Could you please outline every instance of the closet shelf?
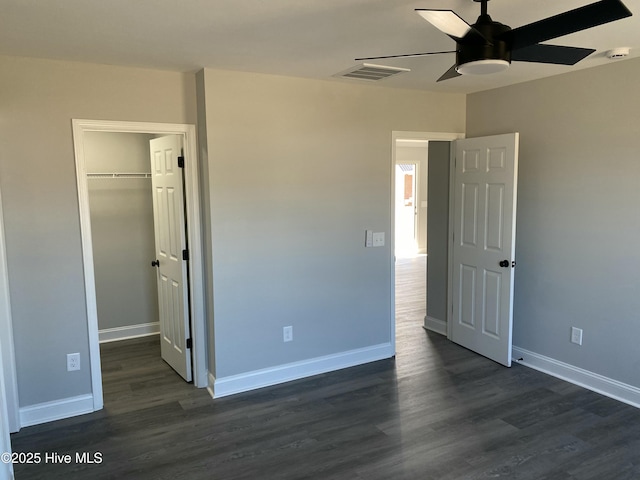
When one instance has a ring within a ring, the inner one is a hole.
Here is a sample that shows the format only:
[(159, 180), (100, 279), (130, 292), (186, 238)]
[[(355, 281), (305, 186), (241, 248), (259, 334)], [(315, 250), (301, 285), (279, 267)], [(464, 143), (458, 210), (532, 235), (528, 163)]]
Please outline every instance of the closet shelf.
[(152, 173), (87, 173), (87, 178), (102, 179), (113, 179), (134, 178), (151, 178)]

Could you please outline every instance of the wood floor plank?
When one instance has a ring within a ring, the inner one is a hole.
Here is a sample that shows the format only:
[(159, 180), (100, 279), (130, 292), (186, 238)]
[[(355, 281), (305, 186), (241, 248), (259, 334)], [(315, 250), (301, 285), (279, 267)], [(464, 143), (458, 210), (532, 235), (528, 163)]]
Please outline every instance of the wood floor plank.
[(219, 479), (424, 480), (485, 479), (577, 480), (640, 479), (640, 410), (516, 364), (510, 370), (452, 343), (445, 338), (422, 328), (425, 312), (425, 256), (397, 260), (397, 357), (212, 401), (207, 392), (186, 383), (159, 358), (159, 339), (150, 337), (101, 345), (105, 408), (100, 412), (23, 429), (12, 437), (14, 452), (102, 453), (101, 464), (16, 465), (16, 479), (136, 479)]

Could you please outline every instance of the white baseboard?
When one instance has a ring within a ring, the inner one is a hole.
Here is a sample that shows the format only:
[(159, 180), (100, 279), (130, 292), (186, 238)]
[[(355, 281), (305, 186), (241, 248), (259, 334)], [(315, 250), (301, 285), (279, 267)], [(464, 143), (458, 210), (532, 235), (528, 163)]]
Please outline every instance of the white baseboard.
[(210, 376), (210, 384), (213, 380), (213, 397), (217, 398), (278, 384), (311, 376), (367, 363), (391, 357), (394, 355), (393, 346), (389, 343), (363, 348), (279, 366), (216, 379)]
[(82, 395), (20, 408), (19, 413), (21, 427), (25, 427), (85, 414), (90, 413), (94, 411), (94, 405), (93, 394)]
[(425, 316), (424, 321), (424, 328), (431, 331), (438, 333), (442, 335), (447, 336), (447, 325), (446, 321), (440, 320), (429, 316)]
[(146, 336), (158, 334), (160, 333), (159, 322), (154, 322), (150, 323), (147, 323), (99, 330), (99, 343), (104, 343), (129, 339)]
[(208, 379), (207, 390), (211, 397), (213, 398), (215, 397), (214, 393), (215, 381), (216, 381), (215, 376), (214, 376), (209, 372), (208, 371), (207, 377)]
[(515, 361), (521, 364), (601, 394), (638, 408), (640, 408), (640, 388), (635, 387), (601, 375), (527, 350), (519, 347), (513, 346), (512, 351), (512, 356)]

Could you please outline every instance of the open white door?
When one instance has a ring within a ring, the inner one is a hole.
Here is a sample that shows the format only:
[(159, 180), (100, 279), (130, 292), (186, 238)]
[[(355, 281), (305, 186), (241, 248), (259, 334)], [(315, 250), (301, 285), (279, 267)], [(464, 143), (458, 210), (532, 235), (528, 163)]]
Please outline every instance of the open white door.
[(150, 140), (150, 148), (155, 234), (156, 258), (153, 263), (157, 268), (159, 311), (160, 319), (161, 357), (186, 380), (191, 382), (192, 374), (190, 328), (187, 261), (188, 257), (183, 190), (183, 169), (178, 166), (182, 153), (182, 137), (174, 134)]
[(457, 140), (454, 182), (453, 216), (452, 283), (453, 311), (450, 340), (506, 366), (511, 366), (513, 301), (514, 284), (517, 168), (519, 133)]

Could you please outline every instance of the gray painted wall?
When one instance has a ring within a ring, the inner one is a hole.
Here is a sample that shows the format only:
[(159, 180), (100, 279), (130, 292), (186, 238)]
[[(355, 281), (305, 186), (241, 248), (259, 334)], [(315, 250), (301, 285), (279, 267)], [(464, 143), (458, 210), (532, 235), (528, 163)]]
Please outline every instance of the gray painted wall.
[(446, 323), (447, 317), (448, 255), (449, 191), (450, 142), (440, 141), (430, 141), (428, 145), (428, 223), (429, 239), (427, 247), (428, 256), (427, 267), (427, 316)]
[[(156, 278), (156, 270), (149, 265), (155, 256), (153, 209), (151, 179), (93, 179), (89, 178), (88, 182), (98, 319), (99, 330), (149, 323), (158, 322), (158, 304)], [(144, 134), (95, 132), (86, 132), (85, 137), (85, 159), (88, 173), (131, 172), (150, 172), (149, 141), (153, 136)]]
[[(0, 187), (3, 197), (6, 243), (20, 404), (26, 406), (91, 393), (90, 373), (88, 366), (88, 336), (81, 248), (78, 203), (71, 125), (72, 118), (181, 123), (196, 123), (194, 75), (150, 70), (0, 56), (0, 117), (12, 120), (3, 123), (0, 138)], [(82, 371), (66, 372), (66, 353), (80, 352)]]
[[(471, 95), (467, 105), (467, 133), (469, 137), (519, 131), (520, 142), (514, 318), (514, 345), (640, 388), (640, 357), (638, 353), (640, 298), (640, 164), (640, 98), (637, 81), (640, 76), (640, 59), (632, 59), (600, 67)], [(584, 329), (583, 346), (569, 343), (571, 325)]]
[[(364, 248), (364, 230), (384, 231), (390, 237), (391, 211), (392, 131), (461, 131), (464, 124), (464, 96), (435, 94), (332, 81), (322, 81), (208, 70), (203, 71), (206, 116), (213, 255), (213, 279), (215, 346), (215, 378), (219, 378), (389, 342), (391, 333), (392, 257), (388, 242), (384, 248)], [(282, 327), (293, 325), (294, 341), (285, 344), (282, 340)]]

